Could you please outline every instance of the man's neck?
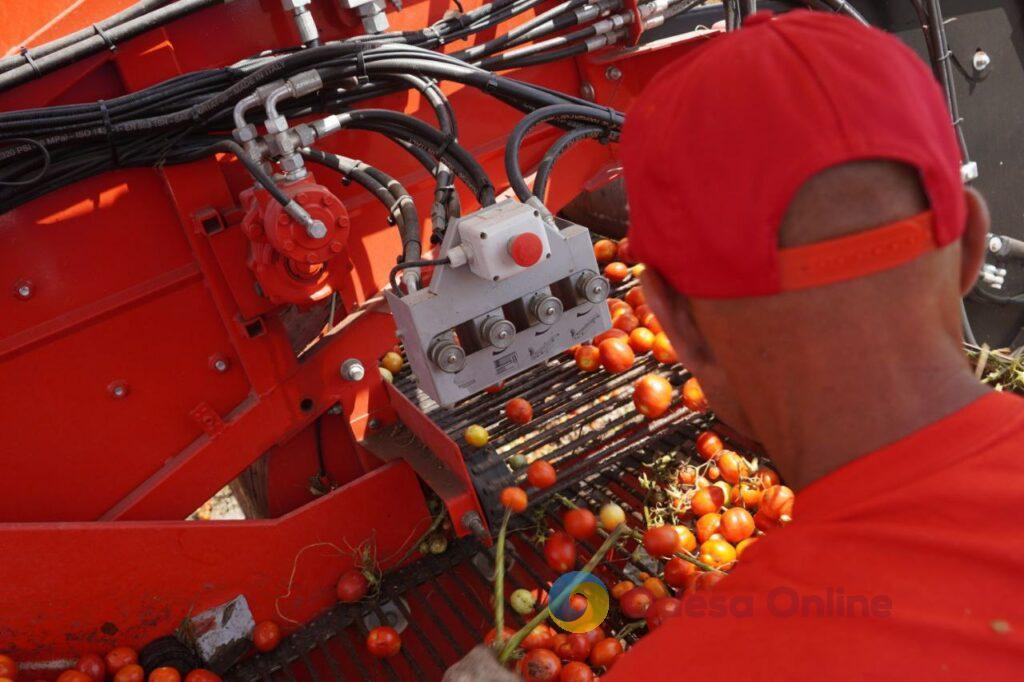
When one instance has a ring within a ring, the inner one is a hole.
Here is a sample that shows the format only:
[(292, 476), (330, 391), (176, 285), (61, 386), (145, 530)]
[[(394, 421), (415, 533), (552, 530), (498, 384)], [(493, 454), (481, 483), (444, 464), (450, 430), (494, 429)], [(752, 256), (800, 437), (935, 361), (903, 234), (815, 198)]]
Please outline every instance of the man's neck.
[[(934, 348), (928, 353), (912, 352), (892, 346), (885, 354), (867, 350), (831, 360), (845, 364), (842, 372), (829, 372), (827, 366), (815, 367), (814, 358), (778, 381), (773, 391), (778, 399), (760, 419), (765, 425), (765, 446), (788, 482), (795, 488), (800, 488), (858, 458), (899, 440), (961, 409), (989, 391), (972, 376), (959, 347)], [(827, 361), (819, 357), (819, 364)]]

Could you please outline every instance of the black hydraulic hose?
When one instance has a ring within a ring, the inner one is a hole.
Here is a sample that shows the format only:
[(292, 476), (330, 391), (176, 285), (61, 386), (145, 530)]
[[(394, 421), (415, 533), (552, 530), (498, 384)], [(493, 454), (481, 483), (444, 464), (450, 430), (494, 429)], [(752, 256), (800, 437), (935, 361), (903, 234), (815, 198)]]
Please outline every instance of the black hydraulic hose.
[(617, 134), (624, 121), (623, 115), (610, 109), (605, 110), (595, 107), (588, 107), (572, 104), (559, 104), (538, 109), (527, 115), (515, 126), (506, 143), (505, 156), (505, 167), (510, 185), (520, 200), (524, 202), (528, 201), (533, 195), (523, 176), (519, 161), (519, 149), (525, 136), (534, 126), (546, 121), (556, 121), (600, 126), (610, 135)]
[(143, 15), (152, 10), (167, 4), (171, 0), (141, 0), (133, 5), (89, 27), (61, 37), (36, 47), (23, 50), (21, 54), (0, 59), (0, 73), (4, 73), (18, 66), (30, 64), (32, 60), (36, 60), (80, 42), (85, 39), (95, 36), (121, 25), (125, 22)]
[(595, 36), (597, 32), (595, 25), (590, 25), (564, 35), (553, 38), (525, 47), (481, 60), (478, 64), (481, 68), (489, 70), (500, 70), (511, 68), (510, 64), (514, 65), (520, 59), (537, 54), (542, 54), (549, 58), (552, 53), (548, 51), (552, 48), (567, 45)]
[(550, 174), (557, 159), (571, 147), (581, 141), (587, 139), (599, 139), (607, 134), (606, 129), (596, 126), (586, 126), (569, 131), (560, 137), (549, 149), (545, 154), (537, 169), (532, 194), (543, 200)]
[(113, 27), (108, 31), (90, 36), (47, 55), (0, 73), (0, 91), (6, 90), (60, 68), (83, 58), (100, 52), (152, 29), (157, 28), (202, 9), (225, 2), (225, 0), (178, 0), (173, 3), (159, 8)]
[(418, 260), (422, 251), (419, 232), (419, 218), (411, 195), (397, 180), (379, 170), (360, 161), (311, 148), (301, 152), (304, 157), (340, 172), (346, 180), (351, 180), (361, 185), (383, 204), (399, 230), (402, 246), (402, 262)]
[[(504, 49), (522, 36), (543, 25), (547, 22), (566, 13), (571, 13), (573, 9), (586, 4), (589, 0), (567, 0), (512, 29), (507, 33), (497, 37), (481, 45), (473, 46), (455, 53), (454, 56), (467, 61), (478, 59)], [(565, 15), (574, 20), (575, 15)]]
[(274, 181), (258, 163), (250, 157), (241, 146), (232, 140), (224, 139), (205, 148), (206, 155), (218, 152), (225, 152), (234, 155), (246, 168), (253, 177), (271, 196), (276, 201), (283, 206), (288, 206), (292, 201), (275, 183)]
[(584, 42), (580, 42), (557, 49), (512, 59), (500, 64), (499, 68), (503, 69), (522, 68), (546, 63), (558, 60), (566, 59), (587, 53), (590, 49), (588, 45)]
[(402, 293), (396, 278), (398, 272), (405, 269), (450, 264), (450, 258), (447, 257), (438, 259), (410, 261), (398, 264), (392, 268), (389, 274), (389, 281), (395, 294), (401, 297)]

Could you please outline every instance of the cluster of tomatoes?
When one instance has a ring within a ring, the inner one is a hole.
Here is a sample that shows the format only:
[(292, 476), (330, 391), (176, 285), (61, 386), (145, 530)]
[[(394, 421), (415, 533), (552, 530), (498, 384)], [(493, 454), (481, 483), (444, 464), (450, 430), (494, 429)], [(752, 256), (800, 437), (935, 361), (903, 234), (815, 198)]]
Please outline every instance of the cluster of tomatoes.
[[(143, 668), (138, 662), (137, 652), (132, 647), (118, 646), (103, 654), (89, 653), (80, 657), (73, 668), (62, 671), (57, 678), (58, 682), (103, 682), (110, 679), (116, 682), (182, 682), (182, 676), (175, 667), (156, 667), (147, 676)], [(10, 656), (0, 654), (0, 682), (13, 682), (19, 679), (19, 666)], [(211, 671), (204, 669), (194, 669), (184, 677), (185, 682), (220, 682), (221, 678)]]

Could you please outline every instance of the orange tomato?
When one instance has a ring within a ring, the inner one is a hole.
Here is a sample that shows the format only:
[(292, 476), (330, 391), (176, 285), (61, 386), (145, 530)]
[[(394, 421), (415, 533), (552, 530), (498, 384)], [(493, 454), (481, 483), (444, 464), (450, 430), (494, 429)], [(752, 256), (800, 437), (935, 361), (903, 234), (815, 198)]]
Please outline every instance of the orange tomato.
[(574, 359), (578, 368), (585, 372), (595, 372), (600, 366), (600, 353), (597, 347), (590, 345), (581, 345), (574, 354)]
[(734, 562), (736, 558), (736, 550), (730, 543), (723, 539), (717, 539), (713, 538), (703, 542), (700, 548), (699, 559), (703, 562), (715, 568), (720, 568), (728, 565)]
[(678, 482), (683, 485), (692, 485), (695, 483), (697, 476), (697, 472), (695, 467), (687, 465), (681, 468), (678, 473), (677, 478)]
[(792, 518), (795, 496), (790, 488), (780, 485), (774, 485), (764, 490), (761, 498), (759, 510), (771, 519), (782, 522), (786, 522)]
[(767, 468), (762, 468), (757, 471), (756, 476), (757, 480), (761, 483), (762, 488), (768, 488), (780, 484), (780, 478), (776, 472)]
[(740, 558), (747, 547), (756, 542), (761, 538), (758, 537), (749, 537), (737, 543), (736, 548), (737, 558)]
[(636, 585), (631, 581), (627, 580), (623, 580), (615, 584), (612, 589), (611, 592), (612, 597), (617, 600), (621, 598), (626, 593), (633, 589)]
[(601, 239), (594, 243), (594, 252), (596, 260), (600, 263), (606, 263), (612, 261), (616, 256), (618, 248), (614, 242), (608, 239)]
[(753, 517), (748, 510), (738, 507), (734, 507), (725, 511), (721, 517), (720, 531), (723, 537), (729, 542), (736, 543), (749, 538), (753, 533), (755, 529), (755, 523)]
[(136, 663), (131, 663), (121, 667), (113, 676), (114, 682), (144, 682), (146, 677), (144, 669)]
[(738, 484), (741, 478), (746, 477), (749, 473), (749, 467), (742, 457), (735, 452), (730, 450), (722, 450), (715, 461), (721, 473), (722, 479), (732, 484)]
[(762, 493), (752, 485), (745, 482), (732, 486), (731, 493), (731, 497), (733, 504), (746, 509), (754, 509), (758, 506)]
[(403, 367), (404, 361), (401, 355), (393, 351), (384, 354), (380, 366), (390, 371), (393, 375), (397, 375)]
[(526, 400), (520, 397), (516, 397), (509, 401), (505, 407), (505, 413), (507, 418), (511, 421), (517, 424), (527, 424), (532, 420), (533, 414), (533, 410), (531, 404)]
[(92, 678), (87, 674), (77, 670), (64, 670), (57, 678), (57, 682), (92, 682)]
[(623, 237), (618, 244), (618, 257), (622, 260), (628, 263), (633, 263), (635, 261), (631, 252), (630, 243), (628, 237)]
[(694, 514), (700, 516), (717, 511), (725, 504), (725, 495), (721, 488), (714, 486), (708, 486), (697, 491), (693, 496), (691, 503), (691, 508)]
[(708, 403), (699, 382), (695, 377), (690, 377), (683, 385), (681, 391), (683, 404), (689, 409), (695, 412), (705, 412), (708, 408)]
[(18, 666), (12, 657), (4, 654), (0, 654), (0, 678), (6, 678), (12, 680), (16, 679), (18, 674)]
[(106, 676), (106, 665), (102, 657), (94, 653), (90, 653), (82, 656), (77, 660), (76, 667), (77, 670), (86, 674), (95, 682), (102, 682)]
[(693, 532), (686, 526), (677, 525), (674, 528), (678, 537), (678, 550), (681, 551), (692, 552), (696, 549), (697, 541)]
[(713, 512), (702, 515), (696, 522), (696, 534), (699, 541), (703, 543), (710, 539), (718, 533), (721, 525), (722, 517), (720, 514)]
[(635, 354), (626, 341), (619, 338), (610, 338), (601, 342), (598, 348), (600, 354), (602, 366), (610, 373), (619, 373), (624, 372), (631, 368), (635, 359)]
[(253, 642), (258, 651), (265, 653), (274, 650), (280, 643), (282, 636), (280, 627), (276, 622), (267, 620), (259, 623), (254, 628), (252, 634)]
[(672, 387), (668, 380), (657, 374), (651, 374), (644, 375), (634, 385), (633, 401), (636, 408), (640, 413), (649, 419), (654, 419), (663, 415), (671, 405), (672, 397)]
[(651, 577), (644, 581), (642, 586), (650, 591), (656, 599), (669, 596), (669, 591), (663, 582), (656, 577)]
[(662, 331), (654, 329), (649, 319), (643, 319), (642, 324), (655, 333), (655, 339), (652, 346), (652, 354), (657, 361), (664, 364), (677, 364), (678, 358), (666, 334)]
[(176, 668), (164, 666), (166, 667), (158, 667), (151, 671), (148, 677), (148, 682), (181, 682), (181, 676), (179, 672)]
[(499, 497), (500, 503), (506, 508), (510, 510), (514, 513), (520, 513), (526, 509), (528, 504), (528, 498), (526, 492), (521, 488), (514, 486), (509, 486), (502, 490)]
[(655, 337), (655, 334), (645, 327), (637, 327), (629, 333), (629, 343), (634, 352), (638, 354), (648, 353), (652, 348)]
[(614, 284), (620, 283), (628, 277), (629, 273), (629, 269), (626, 264), (619, 262), (612, 262), (605, 266), (603, 273), (605, 277)]
[(628, 339), (628, 334), (620, 329), (613, 328), (596, 336), (593, 340), (593, 346), (599, 346), (605, 340), (612, 338)]
[(205, 669), (199, 668), (191, 671), (185, 676), (185, 682), (221, 682), (221, 677), (212, 671)]

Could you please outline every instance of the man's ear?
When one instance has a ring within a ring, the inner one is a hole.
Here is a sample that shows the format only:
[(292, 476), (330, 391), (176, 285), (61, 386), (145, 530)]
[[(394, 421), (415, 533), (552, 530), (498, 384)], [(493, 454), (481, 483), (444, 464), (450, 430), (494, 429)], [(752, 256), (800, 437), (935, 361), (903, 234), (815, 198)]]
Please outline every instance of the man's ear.
[(965, 296), (973, 287), (983, 263), (987, 239), (991, 224), (989, 211), (985, 199), (974, 188), (966, 187), (965, 192), (967, 211), (966, 228), (961, 240), (961, 294)]
[(646, 302), (657, 317), (683, 364), (697, 375), (701, 375), (701, 369), (714, 362), (714, 355), (695, 321), (687, 299), (673, 290), (656, 271), (649, 267), (643, 271), (641, 276)]

